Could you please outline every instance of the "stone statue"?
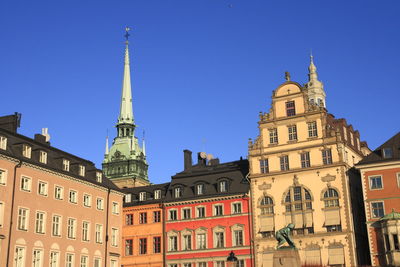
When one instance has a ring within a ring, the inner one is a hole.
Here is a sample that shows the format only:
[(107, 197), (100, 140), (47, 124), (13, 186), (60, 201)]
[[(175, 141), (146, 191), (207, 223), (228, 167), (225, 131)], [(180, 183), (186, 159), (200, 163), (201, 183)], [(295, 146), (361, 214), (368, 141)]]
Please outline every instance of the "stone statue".
[(276, 239), (278, 242), (277, 249), (281, 248), (286, 242), (288, 244), (290, 248), (296, 248), (294, 243), (292, 239), (291, 238), (291, 232), (294, 228), (294, 225), (291, 223), (285, 227), (281, 229), (276, 232)]
[(287, 70), (285, 73), (285, 79), (286, 81), (290, 81), (291, 77), (290, 78), (290, 74)]

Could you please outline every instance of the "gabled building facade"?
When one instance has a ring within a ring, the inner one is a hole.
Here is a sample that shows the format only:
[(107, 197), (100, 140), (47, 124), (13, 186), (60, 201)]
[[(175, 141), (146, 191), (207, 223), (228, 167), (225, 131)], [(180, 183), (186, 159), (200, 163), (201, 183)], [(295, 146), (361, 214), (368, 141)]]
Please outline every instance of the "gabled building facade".
[(363, 191), (364, 203), (369, 243), (369, 247), (371, 254), (371, 262), (373, 266), (400, 266), (400, 133), (397, 133), (356, 165), (357, 169), (361, 171), (361, 180)]
[(254, 141), (249, 140), (249, 156), (252, 206), (253, 210), (253, 226), (256, 266), (272, 266), (272, 258), (276, 245), (275, 232), (290, 223), (294, 224), (294, 241), (298, 249), (302, 263), (335, 266), (355, 266), (357, 262), (357, 249), (361, 250), (362, 240), (357, 241), (354, 233), (355, 223), (359, 218), (354, 216), (351, 203), (356, 201), (350, 192), (357, 192), (357, 173), (350, 170), (368, 151), (366, 144), (360, 141), (359, 133), (343, 119), (337, 119), (327, 112), (324, 86), (318, 79), (315, 65), (312, 57), (309, 69), (309, 81), (303, 86), (296, 82), (290, 81), (290, 76), (286, 74), (286, 81), (272, 92), (272, 104), (268, 113), (260, 113), (258, 125), (259, 134)]
[(165, 198), (165, 231), (166, 267), (227, 267), (227, 258), (232, 250), (238, 259), (235, 266), (247, 267), (252, 266), (250, 207), (248, 191), (249, 185), (246, 176), (248, 172), (248, 160), (242, 160), (220, 164), (218, 158), (208, 161), (203, 157), (198, 156), (198, 164), (192, 166), (191, 152), (185, 149), (185, 167), (184, 171), (173, 176)]
[(120, 242), (122, 223), (122, 199), (123, 195), (115, 185), (105, 178), (100, 170), (96, 168), (92, 162), (58, 149), (50, 145), (46, 131), (42, 134), (36, 134), (34, 139), (18, 134), (17, 130), (21, 117), (17, 114), (0, 118), (0, 266), (31, 267), (49, 266), (54, 267), (64, 266), (69, 267), (79, 266), (86, 267), (93, 266), (97, 267), (104, 266), (116, 267), (120, 265)]
[(135, 125), (132, 104), (131, 79), (130, 69), (129, 48), (128, 36), (129, 38), (129, 27), (126, 30), (125, 54), (124, 63), (124, 72), (120, 111), (116, 126), (117, 130), (117, 135), (114, 139), (111, 148), (109, 148), (107, 136), (105, 153), (103, 163), (102, 165), (104, 174), (120, 188), (125, 188), (149, 185), (150, 183), (148, 179), (148, 165), (146, 159), (145, 147), (144, 140), (141, 148), (138, 139), (135, 135), (136, 123)]
[(164, 225), (164, 216), (163, 203), (169, 183), (162, 184), (123, 189), (125, 195), (124, 200), (123, 214), (124, 220), (122, 230), (122, 245), (123, 249), (122, 264), (125, 267), (164, 267), (164, 245), (163, 241)]

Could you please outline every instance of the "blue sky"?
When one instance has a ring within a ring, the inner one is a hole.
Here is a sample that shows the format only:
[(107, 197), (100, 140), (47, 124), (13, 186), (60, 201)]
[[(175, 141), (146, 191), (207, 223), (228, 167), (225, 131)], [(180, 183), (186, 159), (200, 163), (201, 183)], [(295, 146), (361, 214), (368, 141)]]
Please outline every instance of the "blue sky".
[(123, 72), (124, 26), (131, 25), (131, 55), (134, 110), (138, 137), (145, 129), (150, 179), (155, 183), (168, 181), (171, 176), (183, 169), (183, 148), (197, 152), (205, 150), (225, 162), (247, 156), (247, 139), (257, 137), (258, 112), (269, 111), (272, 91), (284, 81), (284, 71), (290, 71), (293, 81), (306, 83), (310, 49), (313, 51), (320, 78), (325, 84), (328, 110), (338, 118), (343, 117), (360, 131), (362, 140), (366, 140), (371, 148), (375, 148), (400, 130), (398, 113), (400, 64), (399, 1), (328, 1), (204, 0), (34, 1), (15, 1), (0, 2), (0, 80), (1, 96), (0, 115), (22, 112), (21, 134), (31, 136), (48, 126), (52, 145), (93, 161), (99, 168), (103, 158), (106, 134), (115, 137), (115, 124), (118, 116)]

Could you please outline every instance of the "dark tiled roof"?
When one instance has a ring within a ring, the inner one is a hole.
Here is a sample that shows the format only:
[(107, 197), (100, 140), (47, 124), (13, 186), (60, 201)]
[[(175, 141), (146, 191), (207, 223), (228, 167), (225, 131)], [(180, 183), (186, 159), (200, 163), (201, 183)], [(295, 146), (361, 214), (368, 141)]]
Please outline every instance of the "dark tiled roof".
[[(249, 189), (249, 184), (246, 176), (249, 171), (249, 165), (248, 160), (242, 160), (219, 164), (212, 165), (208, 165), (200, 163), (191, 167), (184, 171), (173, 176), (165, 198), (165, 202), (171, 202), (195, 199), (201, 199), (213, 197), (235, 195), (248, 193)], [(219, 187), (219, 182), (224, 180), (227, 181), (227, 192), (220, 192)], [(204, 193), (200, 195), (197, 194), (195, 186), (199, 184), (204, 184)], [(182, 195), (180, 198), (175, 198), (173, 194), (176, 187), (181, 187)]]
[[(103, 172), (101, 170), (96, 168), (93, 162), (84, 159), (51, 146), (48, 142), (45, 142), (45, 137), (41, 135), (35, 135), (35, 139), (30, 138), (19, 134), (14, 131), (9, 129), (6, 124), (0, 124), (0, 135), (7, 137), (7, 146), (6, 150), (0, 149), (0, 154), (1, 154), (50, 170), (67, 175), (86, 182), (118, 191), (121, 191), (116, 185), (109, 180), (102, 174), (102, 182), (97, 182), (96, 175), (97, 172)], [(27, 158), (22, 155), (22, 148), (23, 144), (29, 145), (31, 148), (31, 158)], [(45, 164), (39, 161), (39, 151), (43, 151), (47, 153), (47, 163)], [(70, 161), (70, 171), (64, 171), (62, 168), (62, 159), (66, 159)], [(78, 165), (82, 165), (85, 166), (85, 175), (83, 176), (78, 175), (79, 168)]]
[[(356, 166), (373, 163), (398, 160), (400, 159), (400, 132), (397, 133), (397, 134), (392, 137), (383, 144), (376, 149), (357, 164)], [(385, 149), (390, 149), (392, 152), (392, 157), (384, 157), (383, 150)]]
[[(122, 192), (126, 194), (131, 194), (131, 202), (125, 203), (125, 200), (123, 206), (126, 207), (149, 204), (160, 203), (164, 200), (168, 187), (170, 183), (165, 183), (161, 184), (158, 184), (146, 186), (137, 187), (133, 188), (127, 188), (121, 189)], [(146, 200), (144, 201), (139, 201), (139, 195), (142, 191), (146, 193)], [(161, 190), (161, 198), (159, 199), (155, 199), (154, 196), (154, 192), (157, 190)]]

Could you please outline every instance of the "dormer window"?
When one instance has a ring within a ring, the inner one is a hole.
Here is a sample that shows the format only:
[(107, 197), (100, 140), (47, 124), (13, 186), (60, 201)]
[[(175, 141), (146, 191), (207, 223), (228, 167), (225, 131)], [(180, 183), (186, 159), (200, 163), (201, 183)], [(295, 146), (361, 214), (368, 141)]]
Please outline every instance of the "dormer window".
[(286, 112), (288, 117), (290, 116), (294, 116), (296, 115), (295, 108), (295, 102), (293, 101), (290, 101), (286, 102)]
[(175, 198), (179, 198), (182, 197), (182, 191), (181, 187), (176, 187), (174, 190), (174, 196)]
[(131, 194), (127, 193), (129, 194), (125, 194), (125, 200), (124, 198), (125, 202), (126, 203), (130, 203), (131, 201)]
[(7, 138), (4, 136), (0, 136), (0, 149), (6, 150), (7, 144)]
[(225, 181), (220, 181), (219, 184), (219, 191), (222, 192), (227, 192), (227, 181), (223, 180)]
[(98, 183), (102, 183), (102, 172), (96, 172), (96, 180)]
[(154, 199), (160, 199), (161, 197), (161, 190), (155, 190), (154, 193)]
[(44, 164), (47, 164), (47, 152), (43, 151), (40, 151), (39, 157), (39, 161)]
[(70, 167), (70, 161), (66, 159), (63, 159), (63, 164), (62, 166), (64, 171), (69, 171)]
[(79, 175), (81, 176), (85, 176), (85, 166), (81, 165), (79, 165)]
[(140, 192), (139, 195), (139, 201), (145, 201), (146, 199), (146, 192)]
[(198, 184), (196, 187), (196, 191), (197, 195), (201, 195), (204, 194), (204, 184)]
[(383, 148), (382, 151), (383, 158), (391, 158), (393, 157), (393, 153), (391, 148)]
[(24, 144), (23, 147), (23, 153), (22, 151), (23, 156), (27, 158), (31, 158), (31, 146)]

